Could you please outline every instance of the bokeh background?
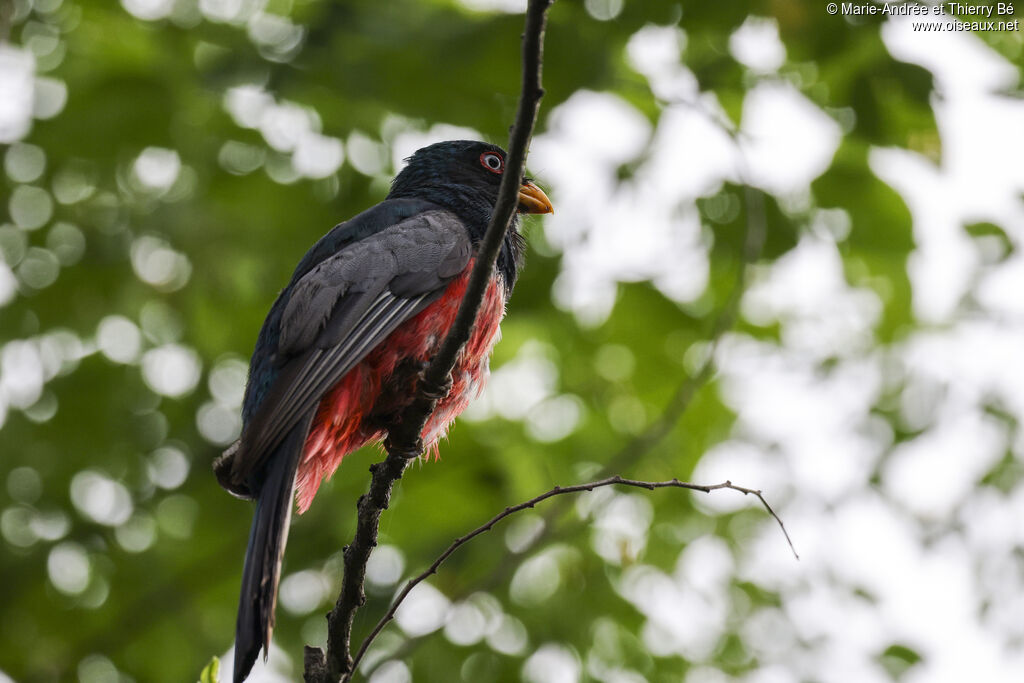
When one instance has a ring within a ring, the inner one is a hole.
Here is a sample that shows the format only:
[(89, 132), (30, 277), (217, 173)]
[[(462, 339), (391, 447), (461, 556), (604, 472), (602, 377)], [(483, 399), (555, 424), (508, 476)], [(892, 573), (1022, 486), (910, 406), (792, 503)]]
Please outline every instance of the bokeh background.
[[(373, 627), (403, 578), (421, 571), (448, 543), (511, 503), (612, 471), (636, 478), (734, 482), (764, 490), (792, 532), (800, 562), (757, 501), (733, 492), (603, 490), (519, 515), (463, 549), (413, 594), (362, 665), (372, 683), (477, 681), (713, 683), (1019, 681), (1024, 677), (1024, 361), (1024, 116), (1021, 32), (915, 31), (909, 18), (831, 16), (820, 2), (558, 1), (550, 11), (543, 106), (528, 166), (556, 204), (555, 216), (526, 220), (530, 261), (511, 301), (488, 392), (456, 425), (437, 462), (414, 467), (399, 485), (370, 568), (369, 601), (356, 620), (357, 637)], [(264, 314), (305, 249), (331, 226), (382, 199), (401, 160), (424, 143), (463, 136), (505, 143), (518, 92), (522, 0), (335, 2), (316, 0), (2, 0), (0, 21), (0, 681), (194, 681), (211, 657), (229, 652), (250, 507), (216, 488), (209, 463), (237, 435), (247, 359)], [(298, 681), (303, 643), (320, 644), (373, 451), (353, 455), (291, 530), (271, 661), (252, 680)]]

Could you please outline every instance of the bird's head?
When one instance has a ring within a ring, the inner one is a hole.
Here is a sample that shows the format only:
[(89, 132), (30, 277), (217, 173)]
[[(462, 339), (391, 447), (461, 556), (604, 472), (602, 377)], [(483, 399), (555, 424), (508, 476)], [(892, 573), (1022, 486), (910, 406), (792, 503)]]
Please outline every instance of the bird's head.
[[(497, 200), (500, 183), (505, 169), (506, 153), (501, 147), (480, 141), (459, 140), (436, 143), (419, 149), (407, 161), (407, 165), (393, 181), (390, 197), (415, 197), (430, 200), (460, 215), (467, 221), (474, 238), (481, 238)], [(519, 193), (518, 213), (550, 213), (554, 210), (550, 201), (543, 191), (528, 178), (524, 178)]]

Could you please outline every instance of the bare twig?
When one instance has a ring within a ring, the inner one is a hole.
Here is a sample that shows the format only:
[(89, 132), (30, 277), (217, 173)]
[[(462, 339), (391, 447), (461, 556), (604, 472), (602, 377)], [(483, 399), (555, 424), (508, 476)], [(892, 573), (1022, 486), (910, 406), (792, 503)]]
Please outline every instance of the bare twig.
[(501, 246), (516, 207), (528, 149), (543, 92), (541, 85), (543, 37), (547, 10), (553, 0), (529, 0), (523, 37), (523, 81), (516, 118), (511, 134), (508, 155), (496, 205), (479, 250), (457, 316), (438, 353), (424, 372), (416, 397), (388, 429), (387, 458), (371, 467), (372, 477), (369, 492), (359, 499), (357, 527), (353, 542), (345, 548), (343, 584), (335, 606), (328, 615), (327, 654), (318, 648), (307, 647), (305, 651), (305, 680), (309, 683), (334, 683), (339, 680), (349, 680), (354, 670), (351, 654), (351, 634), (355, 613), (365, 602), (364, 584), (366, 567), (372, 549), (376, 546), (381, 512), (388, 507), (393, 486), (402, 475), (410, 459), (422, 451), (420, 435), (442, 392), (459, 353), (469, 337)]
[(546, 499), (567, 494), (592, 491), (598, 488), (616, 485), (654, 490), (660, 488), (679, 488), (706, 493), (722, 489), (730, 489), (748, 495), (755, 495), (777, 522), (795, 557), (799, 557), (781, 519), (765, 499), (761, 491), (736, 485), (729, 481), (711, 485), (692, 484), (674, 479), (668, 481), (654, 482), (626, 479), (617, 475), (592, 482), (563, 487), (557, 486), (546, 492), (517, 505), (507, 507), (484, 524), (455, 540), (425, 571), (408, 581), (393, 601), (391, 606), (360, 646), (352, 666), (357, 666), (375, 638), (394, 617), (399, 607), (413, 588), (437, 572), (442, 563), (457, 550), (474, 538), (492, 529), (495, 524), (518, 512), (535, 506)]

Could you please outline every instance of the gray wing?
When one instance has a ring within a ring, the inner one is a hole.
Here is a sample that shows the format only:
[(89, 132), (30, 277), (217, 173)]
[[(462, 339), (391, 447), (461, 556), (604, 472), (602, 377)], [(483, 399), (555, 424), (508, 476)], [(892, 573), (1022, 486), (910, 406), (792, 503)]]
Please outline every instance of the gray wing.
[(231, 480), (244, 483), (262, 464), (293, 426), (314, 409), (326, 393), (350, 370), (394, 330), (442, 294), (447, 284), (464, 270), (471, 260), (471, 243), (465, 227), (455, 215), (441, 210), (423, 213), (389, 227), (350, 246), (318, 264), (294, 285), (283, 310), (277, 354), (284, 363), (243, 435), (237, 452), (232, 457)]

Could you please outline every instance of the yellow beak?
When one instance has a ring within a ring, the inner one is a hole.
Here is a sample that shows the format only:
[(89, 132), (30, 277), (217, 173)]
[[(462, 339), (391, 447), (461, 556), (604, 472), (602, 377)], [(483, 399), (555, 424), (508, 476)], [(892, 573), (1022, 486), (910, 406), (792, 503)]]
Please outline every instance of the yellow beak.
[(518, 213), (541, 214), (553, 213), (553, 206), (550, 200), (544, 192), (538, 186), (531, 182), (527, 181), (521, 186), (518, 196)]

